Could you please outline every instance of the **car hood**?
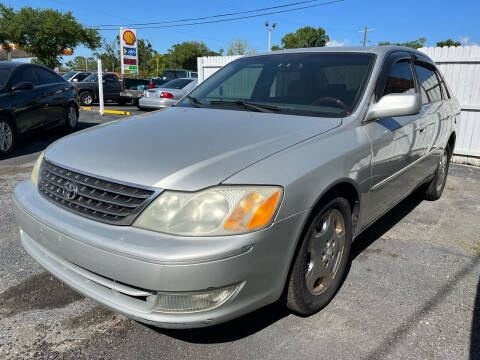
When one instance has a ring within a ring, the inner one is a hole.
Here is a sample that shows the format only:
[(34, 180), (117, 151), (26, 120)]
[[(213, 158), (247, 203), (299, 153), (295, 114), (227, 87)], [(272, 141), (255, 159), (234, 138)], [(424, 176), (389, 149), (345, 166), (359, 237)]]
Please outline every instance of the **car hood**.
[(338, 118), (324, 118), (229, 110), (173, 107), (150, 114), (138, 116), (112, 122), (81, 131), (61, 139), (49, 147), (44, 155), (46, 159), (77, 170), (102, 177), (158, 188), (192, 191), (217, 184), (250, 165), (290, 146), (339, 126), (342, 120)]

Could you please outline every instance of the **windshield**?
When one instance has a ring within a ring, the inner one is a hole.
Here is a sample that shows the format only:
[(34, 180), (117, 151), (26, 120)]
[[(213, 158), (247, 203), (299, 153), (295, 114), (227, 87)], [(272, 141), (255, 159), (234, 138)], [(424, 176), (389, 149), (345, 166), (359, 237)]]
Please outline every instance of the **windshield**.
[(5, 84), (8, 79), (9, 75), (11, 71), (11, 69), (10, 69), (2, 68), (4, 69), (0, 69), (0, 88), (2, 88)]
[(181, 89), (193, 81), (194, 80), (188, 79), (177, 79), (166, 83), (160, 87), (164, 88), (177, 89)]
[(70, 80), (69, 79), (78, 72), (75, 71), (71, 71), (61, 76), (66, 80)]
[(331, 117), (341, 117), (351, 113), (355, 108), (362, 95), (374, 61), (374, 55), (362, 53), (290, 53), (241, 58), (227, 65), (213, 75), (191, 92), (190, 97), (183, 100), (176, 106), (199, 106), (240, 110), (249, 110), (244, 106), (238, 106), (238, 102), (275, 107), (279, 113)]
[(92, 74), (88, 76), (84, 79), (83, 78), (83, 82), (97, 82), (98, 80), (98, 75), (99, 74), (96, 73)]

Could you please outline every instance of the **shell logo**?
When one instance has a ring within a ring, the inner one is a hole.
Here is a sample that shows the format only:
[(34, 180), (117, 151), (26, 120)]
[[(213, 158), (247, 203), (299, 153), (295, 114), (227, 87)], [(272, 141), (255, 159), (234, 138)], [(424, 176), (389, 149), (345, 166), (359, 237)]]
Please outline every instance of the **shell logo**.
[(130, 30), (127, 30), (123, 32), (123, 39), (127, 45), (131, 45), (130, 46), (135, 44), (136, 38), (135, 34)]

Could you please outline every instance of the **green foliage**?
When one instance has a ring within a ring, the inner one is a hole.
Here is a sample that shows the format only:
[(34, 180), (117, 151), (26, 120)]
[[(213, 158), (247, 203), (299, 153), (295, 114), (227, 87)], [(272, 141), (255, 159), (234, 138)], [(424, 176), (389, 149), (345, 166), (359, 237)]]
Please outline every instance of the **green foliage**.
[(299, 48), (318, 47), (322, 47), (326, 46), (326, 43), (330, 40), (324, 29), (320, 27), (316, 29), (313, 27), (307, 26), (298, 29), (295, 33), (289, 33), (284, 36), (281, 40), (284, 49)]
[(101, 47), (94, 52), (93, 55), (96, 59), (100, 59), (102, 62), (102, 67), (111, 71), (121, 72), (121, 67), (119, 44), (119, 36), (117, 35), (116, 39), (109, 42), (103, 38)]
[(205, 43), (201, 42), (193, 41), (188, 42), (184, 42), (180, 44), (175, 44), (169, 49), (167, 54), (165, 54), (166, 58), (166, 68), (196, 70), (197, 68), (197, 57), (208, 56), (216, 56), (220, 54), (210, 50)]
[(282, 48), (278, 45), (273, 45), (271, 48), (272, 51), (282, 50)]
[(97, 63), (93, 57), (87, 57), (87, 60), (85, 57), (81, 56), (75, 56), (73, 60), (70, 60), (65, 63), (66, 68), (70, 70), (85, 70), (86, 66), (86, 60), (87, 62), (87, 70), (96, 70), (97, 68)]
[(81, 44), (93, 50), (100, 45), (100, 36), (97, 30), (83, 27), (70, 12), (63, 13), (59, 11), (51, 9), (34, 9), (30, 7), (25, 7), (17, 11), (0, 4), (0, 41), (4, 43), (10, 41), (17, 44), (27, 52), (35, 56), (39, 62), (51, 68), (53, 68), (60, 65), (59, 57), (64, 49), (72, 49)]
[(448, 39), (448, 40), (437, 42), (436, 45), (438, 47), (448, 47), (452, 46), (456, 47), (458, 46), (462, 46), (461, 42), (452, 40), (453, 39)]
[[(158, 76), (166, 69), (167, 65), (166, 59), (166, 55), (162, 54), (156, 53), (152, 58), (149, 63), (149, 69), (151, 69), (149, 75), (152, 76), (156, 77)], [(157, 69), (157, 63), (158, 65), (158, 72)]]
[(226, 56), (239, 55), (241, 55), (254, 54), (257, 50), (249, 46), (247, 40), (243, 40), (239, 38), (231, 41), (227, 50)]
[(155, 70), (151, 66), (151, 62), (152, 58), (156, 55), (156, 51), (153, 50), (151, 43), (147, 40), (143, 39), (139, 39), (137, 44), (138, 48), (139, 74), (141, 76), (147, 76), (151, 74)]
[(377, 45), (381, 46), (392, 45), (403, 46), (411, 48), (416, 49), (424, 47), (424, 45), (427, 39), (425, 37), (421, 37), (421, 38), (412, 41), (401, 43), (391, 43), (387, 41), (388, 42), (381, 42)]

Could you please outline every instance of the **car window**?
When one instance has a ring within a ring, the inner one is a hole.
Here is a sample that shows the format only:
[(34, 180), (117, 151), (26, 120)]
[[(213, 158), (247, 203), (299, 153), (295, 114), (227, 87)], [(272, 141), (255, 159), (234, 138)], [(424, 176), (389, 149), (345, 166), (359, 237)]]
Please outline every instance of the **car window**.
[[(196, 87), (190, 95), (207, 107), (216, 108), (228, 106), (232, 109), (245, 111), (245, 106), (236, 106), (238, 101), (247, 101), (251, 103), (278, 108), (274, 111), (280, 114), (288, 114), (329, 117), (340, 117), (352, 112), (363, 95), (376, 55), (364, 53), (311, 53), (290, 53), (276, 54), (269, 56), (255, 56), (242, 58), (229, 63)], [(181, 101), (177, 106), (194, 106), (188, 98)]]
[(41, 68), (36, 66), (35, 71), (39, 80), (39, 82), (41, 85), (57, 83), (61, 81), (59, 76), (56, 74), (46, 69)]
[(16, 70), (13, 76), (12, 83), (11, 81), (11, 86), (17, 85), (18, 84), (22, 82), (31, 82), (35, 85), (39, 85), (39, 82), (36, 75), (33, 70), (33, 67), (29, 66), (31, 67), (22, 67)]
[(96, 73), (94, 73), (86, 77), (83, 81), (86, 82), (97, 82), (98, 80), (98, 74)]
[(445, 99), (450, 99), (450, 95), (447, 88), (446, 84), (441, 74), (437, 71), (436, 70), (436, 74), (441, 86), (442, 94), (442, 98)]
[(191, 72), (191, 77), (194, 78), (198, 78), (198, 73), (196, 72)]
[(76, 81), (80, 81), (79, 82), (84, 80), (84, 79), (90, 75), (89, 73), (81, 73), (79, 74), (74, 78), (78, 80)]
[(190, 83), (194, 80), (186, 79), (175, 79), (161, 86), (162, 88), (181, 89), (183, 88), (188, 84)]
[(434, 70), (433, 69), (421, 64), (415, 64), (415, 69), (416, 71), (422, 97), (422, 104), (427, 104), (442, 100), (441, 88)]
[(105, 79), (107, 83), (114, 83), (115, 81), (114, 75), (105, 75)]
[(61, 76), (66, 80), (69, 80), (71, 77), (75, 75), (76, 71), (70, 71), (66, 73)]
[(415, 94), (415, 85), (411, 65), (411, 61), (407, 60), (400, 60), (392, 65), (387, 78), (384, 90), (382, 96), (390, 94)]
[(11, 72), (11, 69), (2, 68), (1, 70), (0, 68), (0, 88), (4, 86)]

